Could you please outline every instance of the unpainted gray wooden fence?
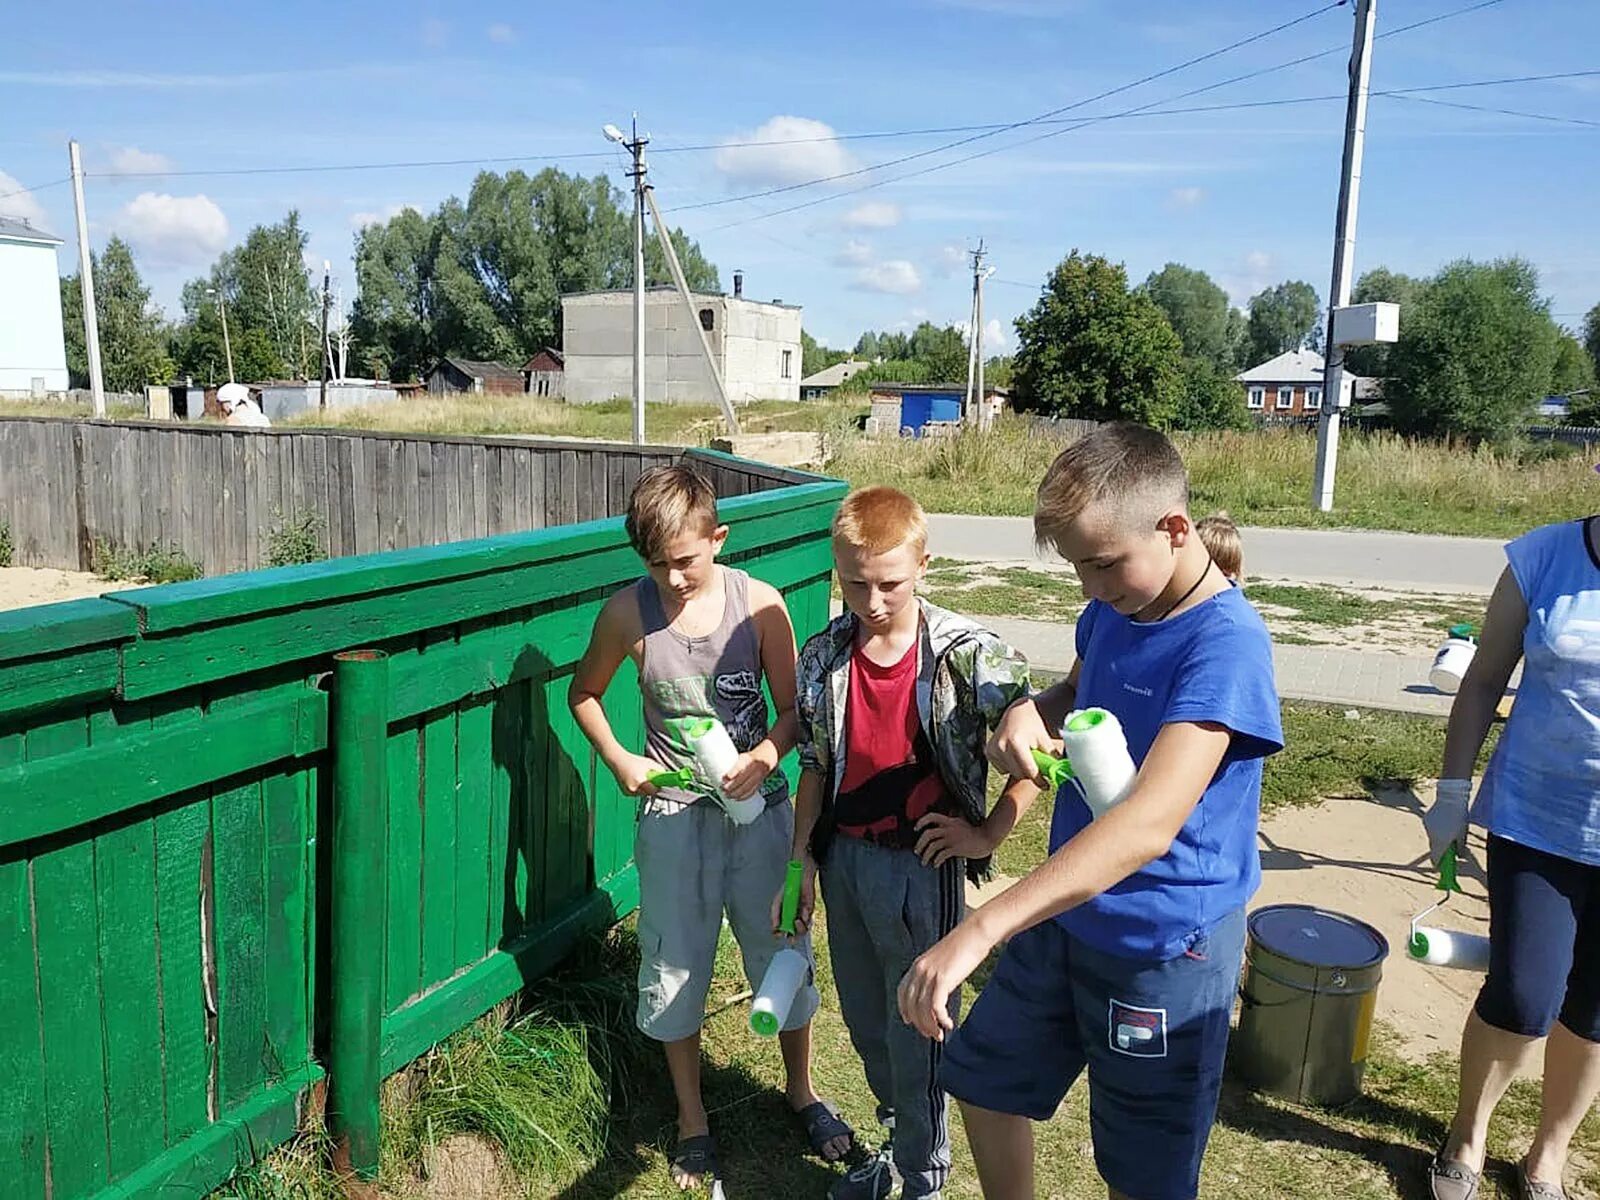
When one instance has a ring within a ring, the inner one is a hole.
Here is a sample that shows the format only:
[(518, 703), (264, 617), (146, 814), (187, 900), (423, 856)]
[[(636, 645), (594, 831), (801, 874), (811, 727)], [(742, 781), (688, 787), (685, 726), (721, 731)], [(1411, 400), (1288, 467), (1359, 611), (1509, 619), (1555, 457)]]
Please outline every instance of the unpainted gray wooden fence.
[(255, 430), (149, 422), (110, 422), (28, 417), (0, 419), (0, 523), (10, 524), (15, 565), (92, 570), (98, 542), (117, 550), (179, 549), (208, 576), (267, 566), (271, 531), (308, 513), (320, 518), (322, 548), (329, 558), (429, 545), (620, 515), (641, 472), (688, 456), (708, 475), (723, 498), (813, 480), (812, 476), (701, 450), (576, 440), (456, 437), (339, 430)]

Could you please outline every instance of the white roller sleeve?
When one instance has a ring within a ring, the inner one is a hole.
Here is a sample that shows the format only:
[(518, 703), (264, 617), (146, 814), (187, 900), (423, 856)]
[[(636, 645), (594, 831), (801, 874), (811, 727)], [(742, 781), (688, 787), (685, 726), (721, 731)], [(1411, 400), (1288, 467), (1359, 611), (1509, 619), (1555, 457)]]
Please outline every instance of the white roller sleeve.
[(1138, 773), (1128, 750), (1124, 733), (1115, 715), (1104, 709), (1092, 708), (1071, 713), (1061, 730), (1064, 752), (1082, 789), (1085, 800), (1096, 819), (1128, 795)]
[(738, 825), (752, 824), (766, 808), (765, 798), (758, 794), (743, 800), (732, 800), (721, 791), (721, 780), (734, 767), (740, 755), (725, 727), (716, 719), (706, 718), (692, 726), (688, 734), (695, 760), (697, 775), (706, 786), (714, 790), (727, 815)]

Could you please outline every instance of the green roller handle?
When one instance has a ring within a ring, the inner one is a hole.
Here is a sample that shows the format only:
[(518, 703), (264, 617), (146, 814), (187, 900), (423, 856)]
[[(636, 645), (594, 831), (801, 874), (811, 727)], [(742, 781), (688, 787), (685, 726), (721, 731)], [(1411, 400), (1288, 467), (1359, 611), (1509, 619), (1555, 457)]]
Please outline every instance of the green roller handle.
[(1035, 747), (1032, 751), (1033, 759), (1041, 774), (1052, 786), (1059, 787), (1075, 777), (1071, 764), (1067, 759), (1051, 755)]
[(685, 766), (674, 770), (664, 770), (653, 772), (647, 776), (647, 781), (658, 788), (665, 787), (687, 788), (694, 782), (694, 770), (692, 766)]
[(779, 927), (782, 932), (792, 937), (795, 933), (795, 923), (798, 911), (804, 871), (803, 863), (798, 860), (791, 860), (787, 865), (781, 906)]
[(1439, 887), (1441, 891), (1462, 893), (1458, 880), (1458, 852), (1456, 844), (1452, 842), (1441, 858), (1439, 865)]

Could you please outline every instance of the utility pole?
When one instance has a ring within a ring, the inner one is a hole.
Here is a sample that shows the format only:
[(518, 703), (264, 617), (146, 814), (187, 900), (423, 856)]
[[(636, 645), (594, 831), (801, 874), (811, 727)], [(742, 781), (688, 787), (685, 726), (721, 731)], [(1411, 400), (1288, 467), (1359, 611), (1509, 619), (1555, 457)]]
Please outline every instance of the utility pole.
[[(978, 424), (981, 430), (987, 430), (990, 426), (989, 406), (985, 403), (984, 384), (984, 354), (983, 343), (985, 328), (983, 301), (983, 282), (995, 269), (989, 267), (977, 272), (975, 279), (975, 300), (976, 314), (973, 340), (975, 349), (976, 377), (975, 397), (979, 416)], [(984, 252), (981, 241), (978, 254), (981, 261)]]
[[(981, 238), (977, 250), (969, 252), (973, 271), (973, 288), (969, 311), (968, 364), (965, 401), (963, 414), (964, 422), (968, 424), (976, 423), (981, 401), (981, 365), (980, 282), (983, 260), (985, 252)], [(975, 383), (978, 390), (975, 394)]]
[(80, 279), (86, 347), (94, 416), (106, 417), (106, 409), (95, 296), (92, 273), (93, 267), (87, 225), (79, 143), (69, 139), (69, 157), (75, 206), (80, 262)]
[(231, 344), (226, 316), (225, 295), (225, 285), (206, 288), (206, 294), (214, 296), (217, 301), (224, 339), (226, 360), (229, 382), (234, 382), (234, 368), (231, 353)]
[(607, 139), (625, 147), (632, 154), (632, 168), (628, 173), (634, 184), (634, 284), (633, 439), (635, 444), (644, 444), (645, 287), (644, 258), (645, 175), (644, 148), (649, 139), (638, 134), (636, 113), (631, 128), (631, 135), (626, 135), (614, 125), (604, 125), (603, 131)]
[(319, 409), (325, 410), (327, 406), (327, 389), (329, 356), (328, 327), (330, 304), (331, 263), (325, 259), (321, 311), (321, 365), (319, 391)]
[(1324, 383), (1312, 503), (1317, 511), (1332, 511), (1337, 459), (1339, 429), (1345, 398), (1344, 348), (1334, 341), (1334, 317), (1337, 310), (1349, 305), (1352, 285), (1354, 245), (1368, 100), (1376, 0), (1357, 0), (1353, 44), (1349, 67), (1349, 90), (1328, 310)]

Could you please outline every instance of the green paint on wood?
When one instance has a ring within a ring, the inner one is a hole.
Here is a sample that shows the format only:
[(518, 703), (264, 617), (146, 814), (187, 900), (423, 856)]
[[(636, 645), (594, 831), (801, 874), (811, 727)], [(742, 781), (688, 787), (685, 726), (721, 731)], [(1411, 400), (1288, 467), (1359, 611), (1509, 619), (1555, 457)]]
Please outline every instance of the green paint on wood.
[(487, 950), (488, 911), (490, 895), (490, 775), (492, 748), (492, 708), (486, 701), (466, 704), (458, 712), (457, 741), (456, 918), (455, 964), (458, 969), (479, 961)]
[(137, 634), (137, 612), (123, 604), (92, 598), (0, 612), (0, 663), (131, 639)]
[(218, 989), (219, 1104), (225, 1109), (245, 1099), (272, 1073), (266, 1045), (266, 972), (264, 867), (265, 853), (261, 784), (257, 782), (218, 793), (213, 800), (212, 819)]
[(266, 838), (265, 951), (266, 970), (265, 985), (266, 1023), (264, 1051), (270, 1078), (282, 1078), (306, 1064), (310, 1054), (310, 1015), (307, 1004), (307, 926), (308, 898), (306, 856), (308, 834), (304, 799), (305, 781), (301, 772), (272, 774), (263, 779), (263, 824)]
[(6, 1084), (0, 1088), (0, 1160), (6, 1164), (7, 1190), (14, 1189), (18, 1200), (42, 1200), (45, 1194), (45, 1075), (41, 1052), (39, 1011), (36, 994), (28, 862), (20, 860), (0, 865), (0, 1015), (0, 1069)]
[(590, 789), (592, 748), (579, 730), (565, 699), (571, 679), (559, 676), (546, 683), (551, 738), (547, 744), (547, 821), (544, 854), (546, 879), (545, 912), (561, 911), (586, 888), (587, 859), (588, 797)]
[(326, 696), (302, 688), (289, 695), (227, 709), (206, 716), (172, 720), (92, 746), (83, 746), (42, 757), (30, 739), (28, 763), (0, 769), (0, 793), (7, 801), (0, 809), (0, 846), (70, 829), (216, 780), (319, 749), (326, 740)]
[(126, 1179), (97, 1195), (94, 1200), (165, 1200), (177, 1196), (201, 1196), (220, 1183), (236, 1168), (246, 1165), (294, 1134), (302, 1095), (323, 1076), (321, 1069), (313, 1065), (260, 1092), (201, 1132), (176, 1145)]
[(164, 1148), (164, 1104), (159, 1082), (162, 1076), (155, 900), (154, 825), (148, 818), (102, 834), (95, 842), (101, 987), (103, 996), (112, 1179), (128, 1175)]
[[(631, 862), (639, 800), (624, 793), (611, 772), (601, 763), (596, 762), (595, 795), (596, 826), (594, 856), (594, 869), (596, 882), (608, 880)], [(646, 750), (642, 703), (635, 666), (629, 658), (620, 667), (604, 697), (603, 706), (614, 733), (621, 744), (641, 754)]]
[(519, 935), (522, 925), (520, 910), (515, 904), (515, 860), (510, 851), (511, 808), (514, 802), (513, 778), (525, 751), (523, 738), (524, 718), (522, 699), (524, 688), (515, 684), (495, 692), (491, 703), (492, 723), (489, 792), (489, 896), (487, 945), (491, 948), (499, 946), (507, 937)]
[(0, 664), (0, 713), (10, 720), (32, 712), (71, 705), (108, 697), (115, 693), (120, 677), (120, 651), (113, 646), (93, 646), (88, 648), (55, 651), (44, 655)]
[(422, 813), (419, 768), (419, 729), (415, 725), (392, 731), (387, 745), (388, 801), (387, 842), (387, 931), (384, 941), (385, 963), (385, 1012), (400, 1008), (419, 988), (422, 948), (421, 899)]
[(449, 977), (455, 970), (454, 948), (456, 899), (455, 851), (456, 839), (455, 713), (449, 710), (433, 714), (422, 727), (423, 812), (422, 895), (422, 970), (421, 985), (425, 988)]
[(170, 1147), (182, 1141), (206, 1124), (210, 1053), (207, 1043), (200, 908), (202, 851), (210, 821), (209, 800), (202, 794), (193, 794), (187, 803), (155, 817), (155, 849), (160, 965), (161, 1012), (166, 1114), (166, 1144)]

